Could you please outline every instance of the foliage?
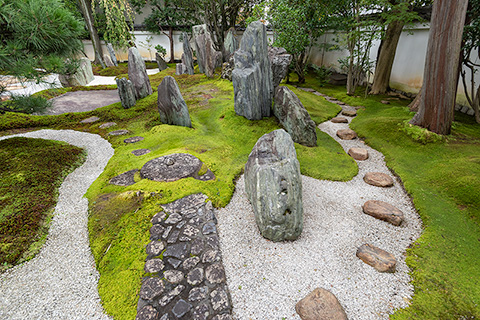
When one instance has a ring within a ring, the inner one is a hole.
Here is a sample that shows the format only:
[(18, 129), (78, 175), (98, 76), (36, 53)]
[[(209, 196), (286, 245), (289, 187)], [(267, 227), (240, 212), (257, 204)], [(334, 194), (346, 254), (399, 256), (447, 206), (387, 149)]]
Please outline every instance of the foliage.
[(145, 42), (141, 41), (140, 40), (139, 45), (144, 48), (149, 52), (149, 57), (151, 62), (153, 60), (152, 57), (153, 40), (153, 36), (148, 36), (145, 41)]
[(158, 45), (155, 46), (155, 50), (159, 53), (162, 58), (165, 59), (167, 51), (166, 50), (164, 47), (158, 44)]
[(13, 95), (10, 100), (6, 101), (2, 106), (3, 109), (12, 112), (18, 112), (30, 114), (35, 113), (40, 113), (46, 109), (52, 106), (52, 103), (43, 97), (39, 96), (19, 95)]
[(129, 47), (129, 44), (132, 39), (133, 26), (127, 21), (133, 21), (133, 9), (128, 0), (96, 0), (92, 2), (92, 11), (96, 13), (96, 7), (104, 13), (105, 17), (105, 30), (103, 36), (106, 41), (111, 43), (118, 48), (124, 48)]
[(1, 269), (32, 258), (42, 245), (35, 242), (44, 243), (48, 230), (48, 222), (51, 216), (52, 209), (55, 204), (60, 184), (68, 173), (83, 162), (84, 156), (82, 149), (62, 143), (40, 139), (22, 138), (12, 138), (0, 141), (0, 160), (2, 164), (0, 168), (0, 226), (0, 261)]
[(412, 139), (420, 143), (425, 144), (437, 142), (445, 140), (445, 136), (439, 135), (424, 128), (419, 127), (411, 124), (404, 120), (403, 124), (399, 124), (403, 131)]
[(332, 74), (332, 70), (327, 68), (323, 66), (318, 66), (314, 64), (310, 64), (309, 66), (308, 64), (308, 69), (310, 69), (316, 75), (316, 79), (319, 81), (319, 85), (322, 86), (326, 84), (329, 80), (330, 75)]

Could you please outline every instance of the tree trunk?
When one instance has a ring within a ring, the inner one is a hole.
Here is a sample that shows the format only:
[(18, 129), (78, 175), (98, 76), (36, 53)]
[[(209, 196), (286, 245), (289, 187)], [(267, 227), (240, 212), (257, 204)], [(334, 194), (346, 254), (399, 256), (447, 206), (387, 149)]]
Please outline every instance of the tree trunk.
[(169, 34), (168, 36), (170, 44), (170, 59), (169, 63), (174, 63), (174, 44), (173, 33), (173, 29), (170, 25), (169, 30)]
[(399, 39), (404, 26), (404, 21), (392, 21), (388, 26), (386, 32), (378, 58), (375, 70), (374, 79), (371, 92), (369, 93), (375, 95), (380, 94), (384, 94), (388, 91), (391, 73), (394, 60)]
[(95, 53), (95, 63), (100, 64), (105, 69), (105, 63), (103, 57), (103, 52), (99, 36), (95, 27), (94, 22), (91, 4), (91, 0), (78, 0), (87, 28), (89, 32)]
[(351, 95), (352, 97), (355, 93), (354, 84), (354, 49), (355, 45), (351, 39), (349, 42), (348, 49), (350, 53), (348, 70), (347, 79), (347, 95)]
[(410, 111), (414, 112), (418, 112), (422, 93), (422, 89), (420, 89), (420, 91), (416, 96), (414, 100), (410, 103), (408, 107), (409, 107)]
[(433, 7), (429, 38), (424, 73), (424, 77), (422, 89), (422, 94), (419, 105), (419, 110), (409, 123), (423, 127), (438, 134), (446, 135), (450, 133), (454, 115), (454, 109), (456, 97), (459, 74), (459, 63), (463, 31), (468, 4), (468, 0), (435, 0)]

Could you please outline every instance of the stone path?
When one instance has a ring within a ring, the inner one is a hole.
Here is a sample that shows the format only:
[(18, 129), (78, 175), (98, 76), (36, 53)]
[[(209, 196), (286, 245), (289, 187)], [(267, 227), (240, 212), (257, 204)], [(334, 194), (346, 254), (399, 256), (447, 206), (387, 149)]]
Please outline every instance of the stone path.
[(139, 295), (137, 320), (157, 319), (166, 320), (172, 319), (213, 320), (232, 320), (230, 295), (226, 286), (226, 279), (218, 240), (214, 210), (211, 202), (205, 203), (207, 197), (202, 194), (193, 194), (163, 206), (164, 211), (157, 213), (151, 220), (150, 238), (151, 242), (146, 246), (147, 258), (145, 266), (145, 271), (147, 275), (143, 280)]

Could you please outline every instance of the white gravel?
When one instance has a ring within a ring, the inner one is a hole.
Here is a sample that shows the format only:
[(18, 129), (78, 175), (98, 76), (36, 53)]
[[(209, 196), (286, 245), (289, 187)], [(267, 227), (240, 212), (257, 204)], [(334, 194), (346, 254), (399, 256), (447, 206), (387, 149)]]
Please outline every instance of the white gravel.
[(97, 286), (99, 277), (89, 245), (87, 225), (88, 207), (88, 200), (83, 197), (89, 187), (101, 173), (115, 152), (109, 143), (97, 135), (69, 130), (41, 130), (28, 133), (4, 137), (0, 137), (0, 140), (17, 136), (63, 141), (87, 150), (88, 156), (84, 164), (69, 175), (61, 185), (58, 200), (46, 243), (34, 259), (13, 268), (0, 275), (0, 319), (110, 319), (103, 311), (98, 293)]
[[(315, 179), (303, 176), (304, 231), (295, 242), (274, 243), (263, 238), (256, 227), (252, 208), (246, 196), (243, 176), (239, 179), (235, 193), (229, 205), (218, 211), (218, 229), (228, 285), (232, 297), (234, 317), (238, 319), (300, 319), (295, 310), (295, 304), (317, 287), (325, 288), (335, 294), (344, 308), (349, 319), (386, 319), (396, 309), (406, 307), (413, 293), (413, 287), (410, 283), (409, 270), (405, 262), (405, 249), (419, 237), (422, 231), (421, 221), (399, 180), (394, 177), (385, 165), (383, 155), (367, 146), (361, 140), (343, 141), (336, 137), (336, 130), (348, 128), (348, 124), (335, 124), (328, 121), (318, 127), (336, 139), (346, 151), (351, 147), (362, 147), (368, 149), (370, 156), (366, 161), (357, 161), (360, 173), (349, 182), (335, 182)], [(366, 243), (379, 247), (393, 254), (397, 260), (397, 270), (394, 274), (380, 273), (356, 257), (356, 248)], [(367, 200), (380, 200), (388, 202), (403, 211), (406, 222), (399, 228), (364, 214), (361, 207)], [(385, 172), (394, 178), (395, 186), (387, 189), (371, 186), (362, 181), (364, 174), (371, 171)]]

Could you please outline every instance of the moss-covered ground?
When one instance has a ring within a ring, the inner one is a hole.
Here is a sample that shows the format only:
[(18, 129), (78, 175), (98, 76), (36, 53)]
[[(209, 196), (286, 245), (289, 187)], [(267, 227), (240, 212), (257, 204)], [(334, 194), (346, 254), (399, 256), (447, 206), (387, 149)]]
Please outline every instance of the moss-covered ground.
[(63, 143), (40, 139), (18, 138), (12, 138), (0, 141), (0, 270), (5, 269), (13, 265), (30, 259), (36, 254), (43, 244), (47, 234), (49, 222), (56, 202), (59, 186), (68, 173), (81, 164), (85, 157), (82, 149)]
[[(412, 128), (404, 123), (414, 116), (407, 107), (409, 101), (390, 100), (389, 106), (379, 102), (391, 97), (383, 96), (363, 98), (364, 94), (360, 89), (356, 97), (347, 96), (343, 87), (316, 87), (319, 91), (339, 99), (353, 106), (364, 106), (352, 122), (351, 127), (371, 146), (384, 154), (388, 166), (401, 178), (417, 209), (424, 223), (425, 229), (423, 234), (407, 252), (407, 263), (411, 269), (415, 293), (410, 307), (396, 312), (391, 319), (480, 319), (480, 125), (474, 123), (473, 118), (456, 112), (451, 136), (441, 139), (437, 136), (419, 128)], [(310, 78), (309, 85), (315, 87), (315, 81)]]

